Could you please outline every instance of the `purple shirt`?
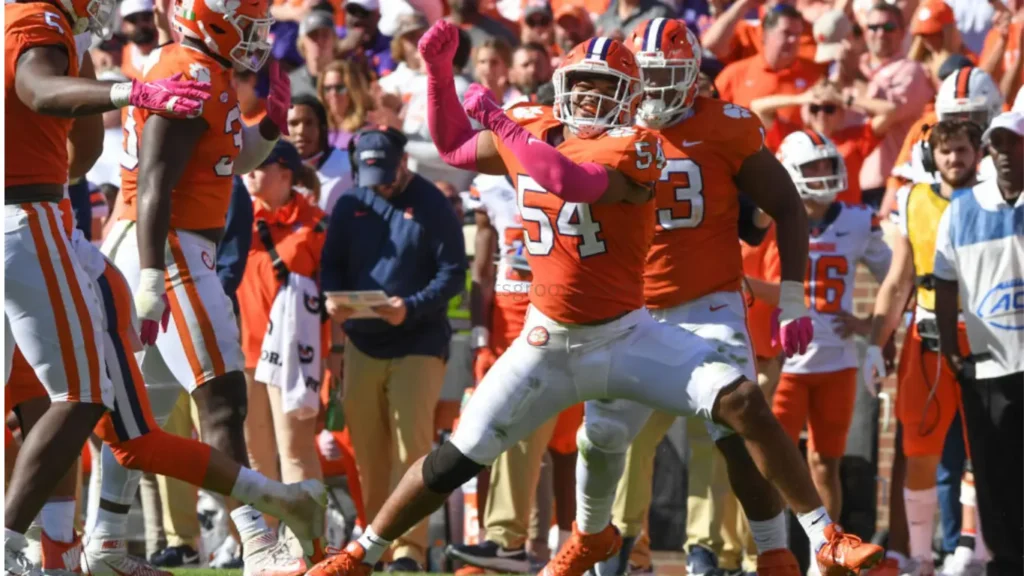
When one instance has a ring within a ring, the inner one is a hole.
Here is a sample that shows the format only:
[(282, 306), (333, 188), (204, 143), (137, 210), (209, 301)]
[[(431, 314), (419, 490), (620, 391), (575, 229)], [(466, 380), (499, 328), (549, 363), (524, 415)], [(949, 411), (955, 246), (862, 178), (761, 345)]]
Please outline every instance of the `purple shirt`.
[[(395, 69), (397, 65), (393, 59), (390, 50), (391, 38), (382, 34), (378, 33), (376, 39), (370, 47), (363, 50), (363, 52), (367, 58), (371, 67), (377, 74), (379, 78), (385, 76)], [(347, 35), (347, 30), (339, 27), (338, 32), (339, 38), (343, 38)]]

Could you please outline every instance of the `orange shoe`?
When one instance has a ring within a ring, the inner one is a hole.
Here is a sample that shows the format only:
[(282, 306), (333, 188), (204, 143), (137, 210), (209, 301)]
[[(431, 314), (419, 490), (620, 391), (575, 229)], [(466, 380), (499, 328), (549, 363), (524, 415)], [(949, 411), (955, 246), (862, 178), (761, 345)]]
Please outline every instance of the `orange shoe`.
[(768, 551), (757, 556), (757, 570), (756, 572), (758, 576), (802, 576), (798, 562), (792, 552), (787, 548), (782, 548)]
[(41, 533), (41, 567), (45, 570), (62, 570), (81, 574), (81, 560), (83, 549), (80, 537), (76, 534), (72, 543), (64, 543), (51, 540), (44, 530)]
[(858, 537), (844, 533), (837, 524), (833, 523), (825, 527), (824, 534), (827, 540), (817, 554), (817, 560), (819, 568), (823, 576), (845, 576), (849, 574), (857, 574), (863, 569), (869, 569), (875, 566), (883, 559), (884, 551), (880, 546), (864, 542)]
[(554, 558), (546, 564), (540, 573), (540, 576), (582, 576), (597, 563), (608, 559), (617, 554), (622, 546), (622, 538), (617, 528), (610, 524), (601, 532), (594, 534), (582, 534), (574, 521), (571, 535)]
[(373, 566), (364, 562), (365, 556), (365, 549), (356, 541), (351, 541), (344, 550), (337, 554), (329, 557), (314, 566), (307, 572), (305, 576), (369, 576), (373, 571)]
[(475, 566), (470, 565), (466, 565), (454, 571), (454, 576), (477, 576), (482, 575), (488, 573), (486, 569)]

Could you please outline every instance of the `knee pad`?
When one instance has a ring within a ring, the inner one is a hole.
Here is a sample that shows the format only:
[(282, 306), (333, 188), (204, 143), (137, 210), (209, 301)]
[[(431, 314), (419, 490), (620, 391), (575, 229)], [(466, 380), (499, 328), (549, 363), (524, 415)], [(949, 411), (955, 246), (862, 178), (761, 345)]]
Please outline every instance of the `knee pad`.
[(596, 450), (607, 453), (625, 453), (632, 441), (629, 430), (624, 423), (605, 418), (592, 418), (584, 421), (583, 425), (577, 431), (577, 447), (581, 456), (585, 457), (589, 452)]
[(426, 487), (435, 493), (444, 494), (450, 493), (480, 472), (484, 467), (464, 455), (450, 442), (446, 442), (440, 447), (430, 452), (424, 459), (422, 475)]

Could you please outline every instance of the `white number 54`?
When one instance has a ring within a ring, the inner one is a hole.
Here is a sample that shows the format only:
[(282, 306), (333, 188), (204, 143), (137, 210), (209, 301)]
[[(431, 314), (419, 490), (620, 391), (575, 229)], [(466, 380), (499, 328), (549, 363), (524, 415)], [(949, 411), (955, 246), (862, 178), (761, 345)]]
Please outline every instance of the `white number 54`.
[(662, 148), (660, 140), (657, 140), (653, 152), (649, 149), (651, 146), (651, 142), (645, 141), (635, 142), (635, 149), (638, 158), (635, 165), (637, 169), (645, 170), (649, 168), (653, 165), (659, 170), (664, 168), (666, 161)]

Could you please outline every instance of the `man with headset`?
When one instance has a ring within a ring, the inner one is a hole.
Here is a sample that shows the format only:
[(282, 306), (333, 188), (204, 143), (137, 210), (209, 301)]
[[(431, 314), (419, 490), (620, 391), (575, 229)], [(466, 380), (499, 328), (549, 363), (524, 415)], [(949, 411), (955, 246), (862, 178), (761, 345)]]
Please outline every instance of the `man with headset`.
[[(397, 130), (383, 127), (358, 133), (349, 147), (358, 185), (340, 196), (331, 214), (321, 262), (321, 286), (324, 291), (382, 291), (389, 297), (386, 304), (372, 308), (378, 318), (350, 318), (355, 311), (328, 298), (325, 305), (336, 331), (343, 325), (347, 341), (343, 350), (344, 409), (359, 472), (367, 518), (376, 515), (406, 468), (431, 450), (434, 438), (434, 412), (443, 384), (451, 334), (447, 313), (448, 302), (465, 287), (466, 258), (462, 228), (449, 200), (434, 184), (407, 169), (406, 137)], [(393, 569), (406, 572), (423, 570), (427, 545), (426, 519), (395, 542)], [(331, 349), (336, 362), (341, 350)]]
[[(936, 472), (948, 430), (958, 411), (960, 392), (955, 373), (941, 359), (935, 316), (935, 299), (933, 270), (937, 225), (955, 192), (976, 185), (977, 167), (983, 153), (981, 147), (982, 126), (968, 120), (943, 120), (931, 128), (926, 147), (926, 163), (939, 177), (939, 184), (920, 183), (901, 189), (897, 196), (899, 208), (899, 236), (894, 240), (892, 264), (879, 290), (872, 319), (872, 329), (863, 369), (865, 384), (873, 395), (878, 393), (878, 382), (886, 375), (881, 349), (896, 329), (916, 286), (916, 307), (913, 321), (904, 342), (898, 373), (897, 415), (903, 427), (903, 448), (907, 461), (904, 495), (910, 540), (910, 563), (932, 564), (932, 540), (935, 512), (938, 506)], [(967, 351), (966, 333), (961, 319), (959, 332), (961, 350)]]

